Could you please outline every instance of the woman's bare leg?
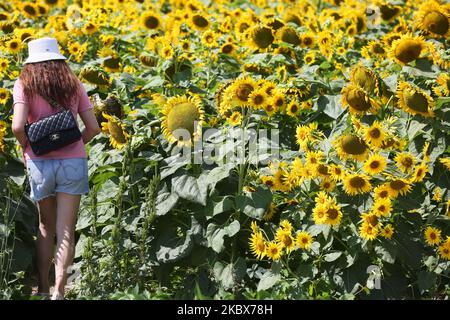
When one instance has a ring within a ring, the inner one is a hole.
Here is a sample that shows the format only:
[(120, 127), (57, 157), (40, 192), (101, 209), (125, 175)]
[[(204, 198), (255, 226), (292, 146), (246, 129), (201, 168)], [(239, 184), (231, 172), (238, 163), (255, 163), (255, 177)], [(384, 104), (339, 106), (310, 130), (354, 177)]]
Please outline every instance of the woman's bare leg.
[(53, 297), (55, 297), (55, 293), (64, 296), (64, 290), (67, 280), (67, 269), (73, 262), (75, 247), (74, 234), (76, 221), (80, 203), (81, 195), (72, 195), (61, 192), (56, 192), (57, 208), (56, 233), (57, 242), (55, 261), (55, 284)]
[(39, 276), (38, 285), (38, 293), (49, 294), (49, 272), (54, 254), (53, 250), (54, 248), (54, 242), (56, 226), (56, 197), (51, 196), (38, 201), (39, 221), (39, 230), (37, 240), (37, 260)]

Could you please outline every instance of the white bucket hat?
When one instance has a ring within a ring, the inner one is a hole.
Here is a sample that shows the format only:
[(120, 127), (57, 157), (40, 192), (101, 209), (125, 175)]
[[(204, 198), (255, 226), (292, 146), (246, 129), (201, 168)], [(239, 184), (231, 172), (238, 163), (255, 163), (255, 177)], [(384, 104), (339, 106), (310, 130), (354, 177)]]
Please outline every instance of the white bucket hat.
[(44, 37), (46, 38), (41, 38), (34, 40), (28, 42), (28, 53), (29, 53), (28, 57), (24, 62), (24, 64), (33, 63), (51, 60), (66, 60), (67, 58), (60, 54), (58, 44), (55, 38)]

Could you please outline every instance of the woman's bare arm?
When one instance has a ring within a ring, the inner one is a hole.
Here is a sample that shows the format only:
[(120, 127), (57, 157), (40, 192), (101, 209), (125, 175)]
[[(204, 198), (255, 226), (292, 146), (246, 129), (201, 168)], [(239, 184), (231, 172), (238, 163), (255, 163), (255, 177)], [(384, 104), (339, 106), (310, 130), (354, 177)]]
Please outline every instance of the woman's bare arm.
[(101, 132), (101, 130), (98, 123), (94, 113), (93, 109), (90, 109), (79, 113), (82, 120), (85, 126), (85, 127), (82, 132), (82, 137), (84, 144), (87, 144), (94, 137)]
[(28, 105), (20, 102), (19, 102), (14, 105), (14, 111), (12, 123), (12, 131), (14, 135), (23, 147), (27, 144), (27, 140), (24, 127), (26, 123), (28, 115), (29, 109)]

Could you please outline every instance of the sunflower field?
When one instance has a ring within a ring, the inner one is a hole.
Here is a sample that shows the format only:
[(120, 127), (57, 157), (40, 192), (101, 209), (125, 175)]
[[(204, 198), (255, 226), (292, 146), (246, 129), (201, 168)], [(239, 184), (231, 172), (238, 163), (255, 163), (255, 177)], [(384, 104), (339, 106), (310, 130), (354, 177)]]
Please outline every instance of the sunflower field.
[[(76, 231), (77, 244), (68, 297), (79, 299), (450, 299), (450, 284), (450, 3), (445, 0), (216, 0), (13, 0), (0, 2), (0, 298), (28, 298), (36, 276), (34, 248), (37, 230), (37, 207), (29, 196), (29, 185), (20, 148), (11, 131), (12, 89), (27, 55), (27, 41), (47, 35), (56, 38), (70, 66), (83, 83), (91, 99), (102, 133), (88, 144), (90, 193), (82, 198)], [(253, 139), (250, 132), (267, 132), (267, 136)], [(176, 134), (180, 129), (189, 135), (185, 139)], [(266, 150), (255, 157), (251, 150)]]

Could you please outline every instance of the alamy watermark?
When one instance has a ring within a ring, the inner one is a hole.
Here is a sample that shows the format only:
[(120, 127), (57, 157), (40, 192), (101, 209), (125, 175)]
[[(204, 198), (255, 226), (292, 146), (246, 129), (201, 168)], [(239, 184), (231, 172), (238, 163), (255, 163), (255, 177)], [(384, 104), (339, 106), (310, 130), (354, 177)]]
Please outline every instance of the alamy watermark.
[[(232, 128), (221, 129), (211, 128), (204, 131), (200, 130), (198, 136), (192, 137), (190, 131), (183, 129), (173, 130), (172, 135), (176, 138), (179, 143), (172, 150), (172, 156), (181, 155), (175, 159), (177, 161), (210, 165), (214, 164), (221, 165), (228, 165), (232, 166), (244, 163), (253, 163), (262, 165), (266, 165), (275, 160), (280, 159), (280, 152), (279, 129), (258, 129), (234, 127)], [(191, 144), (185, 142), (191, 141)]]

